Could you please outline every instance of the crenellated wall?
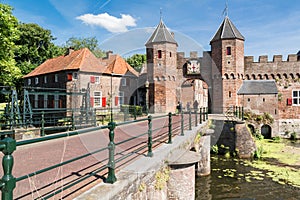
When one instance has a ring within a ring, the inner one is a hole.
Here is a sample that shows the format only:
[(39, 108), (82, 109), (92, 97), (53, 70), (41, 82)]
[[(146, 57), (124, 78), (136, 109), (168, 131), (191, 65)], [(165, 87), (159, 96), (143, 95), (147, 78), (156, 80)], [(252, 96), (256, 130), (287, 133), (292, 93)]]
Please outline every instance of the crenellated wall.
[(277, 79), (284, 79), (282, 78), (299, 79), (300, 77), (300, 60), (297, 54), (290, 54), (292, 55), (288, 55), (288, 57), (286, 61), (282, 60), (282, 55), (275, 55), (274, 54), (272, 62), (268, 60), (268, 56), (264, 55), (263, 56), (259, 56), (258, 62), (255, 62), (253, 56), (245, 56), (244, 59), (245, 66), (244, 69), (244, 75), (246, 80), (254, 80)]

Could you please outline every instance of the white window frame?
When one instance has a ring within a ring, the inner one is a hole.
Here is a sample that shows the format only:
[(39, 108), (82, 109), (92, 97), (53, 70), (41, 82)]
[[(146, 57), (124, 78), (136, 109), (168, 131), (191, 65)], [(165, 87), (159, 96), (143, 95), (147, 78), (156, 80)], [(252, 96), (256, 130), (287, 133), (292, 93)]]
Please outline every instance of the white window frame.
[(94, 91), (94, 107), (102, 107), (102, 92), (100, 91)]
[(127, 81), (126, 78), (122, 78), (121, 81), (121, 86), (126, 86), (127, 85)]
[(47, 76), (44, 76), (44, 83), (47, 83)]
[[(293, 90), (292, 93), (292, 105), (295, 106), (300, 106), (300, 90)], [(296, 100), (296, 104), (295, 102)]]
[(28, 81), (28, 85), (31, 85), (31, 79), (29, 77)]
[(100, 84), (100, 76), (95, 76), (95, 84)]
[(34, 94), (34, 108), (38, 108), (38, 94)]
[(44, 94), (44, 108), (47, 108), (48, 106), (48, 95), (46, 94)]
[(38, 84), (39, 82), (39, 78), (37, 77), (35, 77), (35, 84)]
[(124, 104), (124, 92), (123, 91), (119, 91), (118, 105), (120, 105), (120, 106)]
[(56, 110), (59, 106), (59, 94), (55, 94), (54, 97), (54, 108), (56, 108)]
[(58, 82), (58, 74), (55, 74), (54, 80), (56, 81), (54, 82)]

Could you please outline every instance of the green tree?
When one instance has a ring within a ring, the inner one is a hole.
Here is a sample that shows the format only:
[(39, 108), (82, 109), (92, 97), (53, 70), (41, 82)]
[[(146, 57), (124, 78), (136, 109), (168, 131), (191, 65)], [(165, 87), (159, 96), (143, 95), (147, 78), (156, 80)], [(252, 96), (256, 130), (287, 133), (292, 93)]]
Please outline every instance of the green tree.
[(64, 52), (63, 48), (56, 46), (52, 41), (56, 39), (52, 35), (50, 30), (45, 29), (36, 24), (31, 23), (25, 24), (27, 23), (21, 23), (17, 26), (20, 33), (20, 36), (16, 43), (19, 47), (15, 53), (15, 59), (19, 68), (20, 68), (23, 75), (26, 75), (46, 60), (63, 54)]
[(99, 58), (103, 57), (106, 55), (104, 51), (103, 51), (99, 48), (98, 41), (95, 37), (83, 38), (72, 37), (68, 39), (66, 43), (65, 48), (70, 48), (71, 46), (74, 50), (78, 50), (83, 48), (87, 48), (91, 51), (92, 51), (95, 56)]
[(126, 59), (127, 63), (133, 67), (133, 68), (139, 72), (140, 72), (141, 69), (144, 63), (146, 63), (146, 55), (144, 54), (134, 54), (134, 55)]
[(21, 77), (21, 73), (18, 67), (16, 67), (16, 63), (14, 59), (14, 52), (16, 48), (15, 42), (18, 38), (18, 36), (19, 36), (17, 27), (18, 25), (18, 21), (12, 14), (12, 9), (13, 8), (8, 5), (2, 4), (0, 4), (0, 72), (1, 70), (0, 77), (0, 85), (13, 85), (15, 84), (15, 80), (19, 79)]

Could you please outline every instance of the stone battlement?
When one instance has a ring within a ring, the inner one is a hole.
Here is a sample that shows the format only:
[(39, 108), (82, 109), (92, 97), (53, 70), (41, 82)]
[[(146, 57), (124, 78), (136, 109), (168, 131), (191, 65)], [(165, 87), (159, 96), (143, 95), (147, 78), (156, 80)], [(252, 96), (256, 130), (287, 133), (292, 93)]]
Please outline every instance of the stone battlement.
[(273, 56), (273, 60), (271, 61), (268, 60), (268, 56), (267, 55), (263, 55), (259, 56), (258, 62), (254, 62), (254, 56), (244, 56), (245, 64), (252, 63), (269, 63), (286, 62), (300, 62), (300, 56), (299, 56), (296, 54), (289, 54), (286, 61), (281, 58), (284, 56), (280, 55), (275, 55)]

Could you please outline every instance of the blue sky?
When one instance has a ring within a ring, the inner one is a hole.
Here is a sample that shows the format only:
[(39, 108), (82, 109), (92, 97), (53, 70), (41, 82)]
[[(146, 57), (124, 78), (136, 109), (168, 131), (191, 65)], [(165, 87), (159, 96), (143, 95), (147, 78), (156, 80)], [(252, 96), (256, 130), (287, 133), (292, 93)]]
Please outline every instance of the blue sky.
[[(57, 39), (55, 43), (59, 45), (63, 44), (71, 37), (95, 37), (98, 39), (100, 46), (103, 50), (111, 50), (125, 57), (135, 52), (145, 53), (145, 49), (144, 45), (152, 32), (159, 22), (160, 18), (160, 10), (162, 10), (162, 18), (168, 28), (175, 33), (175, 38), (179, 44), (178, 51), (195, 51), (210, 50), (209, 42), (215, 33), (224, 18), (223, 11), (227, 0), (154, 0), (150, 1), (142, 0), (29, 0), (2, 0), (1, 3), (5, 3), (11, 5), (14, 9), (13, 13), (21, 22), (30, 23), (36, 23), (46, 29), (49, 29)], [(285, 1), (281, 0), (228, 0), (228, 16), (246, 39), (245, 44), (245, 55), (253, 55), (257, 61), (258, 55), (269, 55), (269, 60), (276, 54), (282, 54), (284, 59), (290, 54), (296, 54), (300, 49), (300, 4), (294, 0)]]

